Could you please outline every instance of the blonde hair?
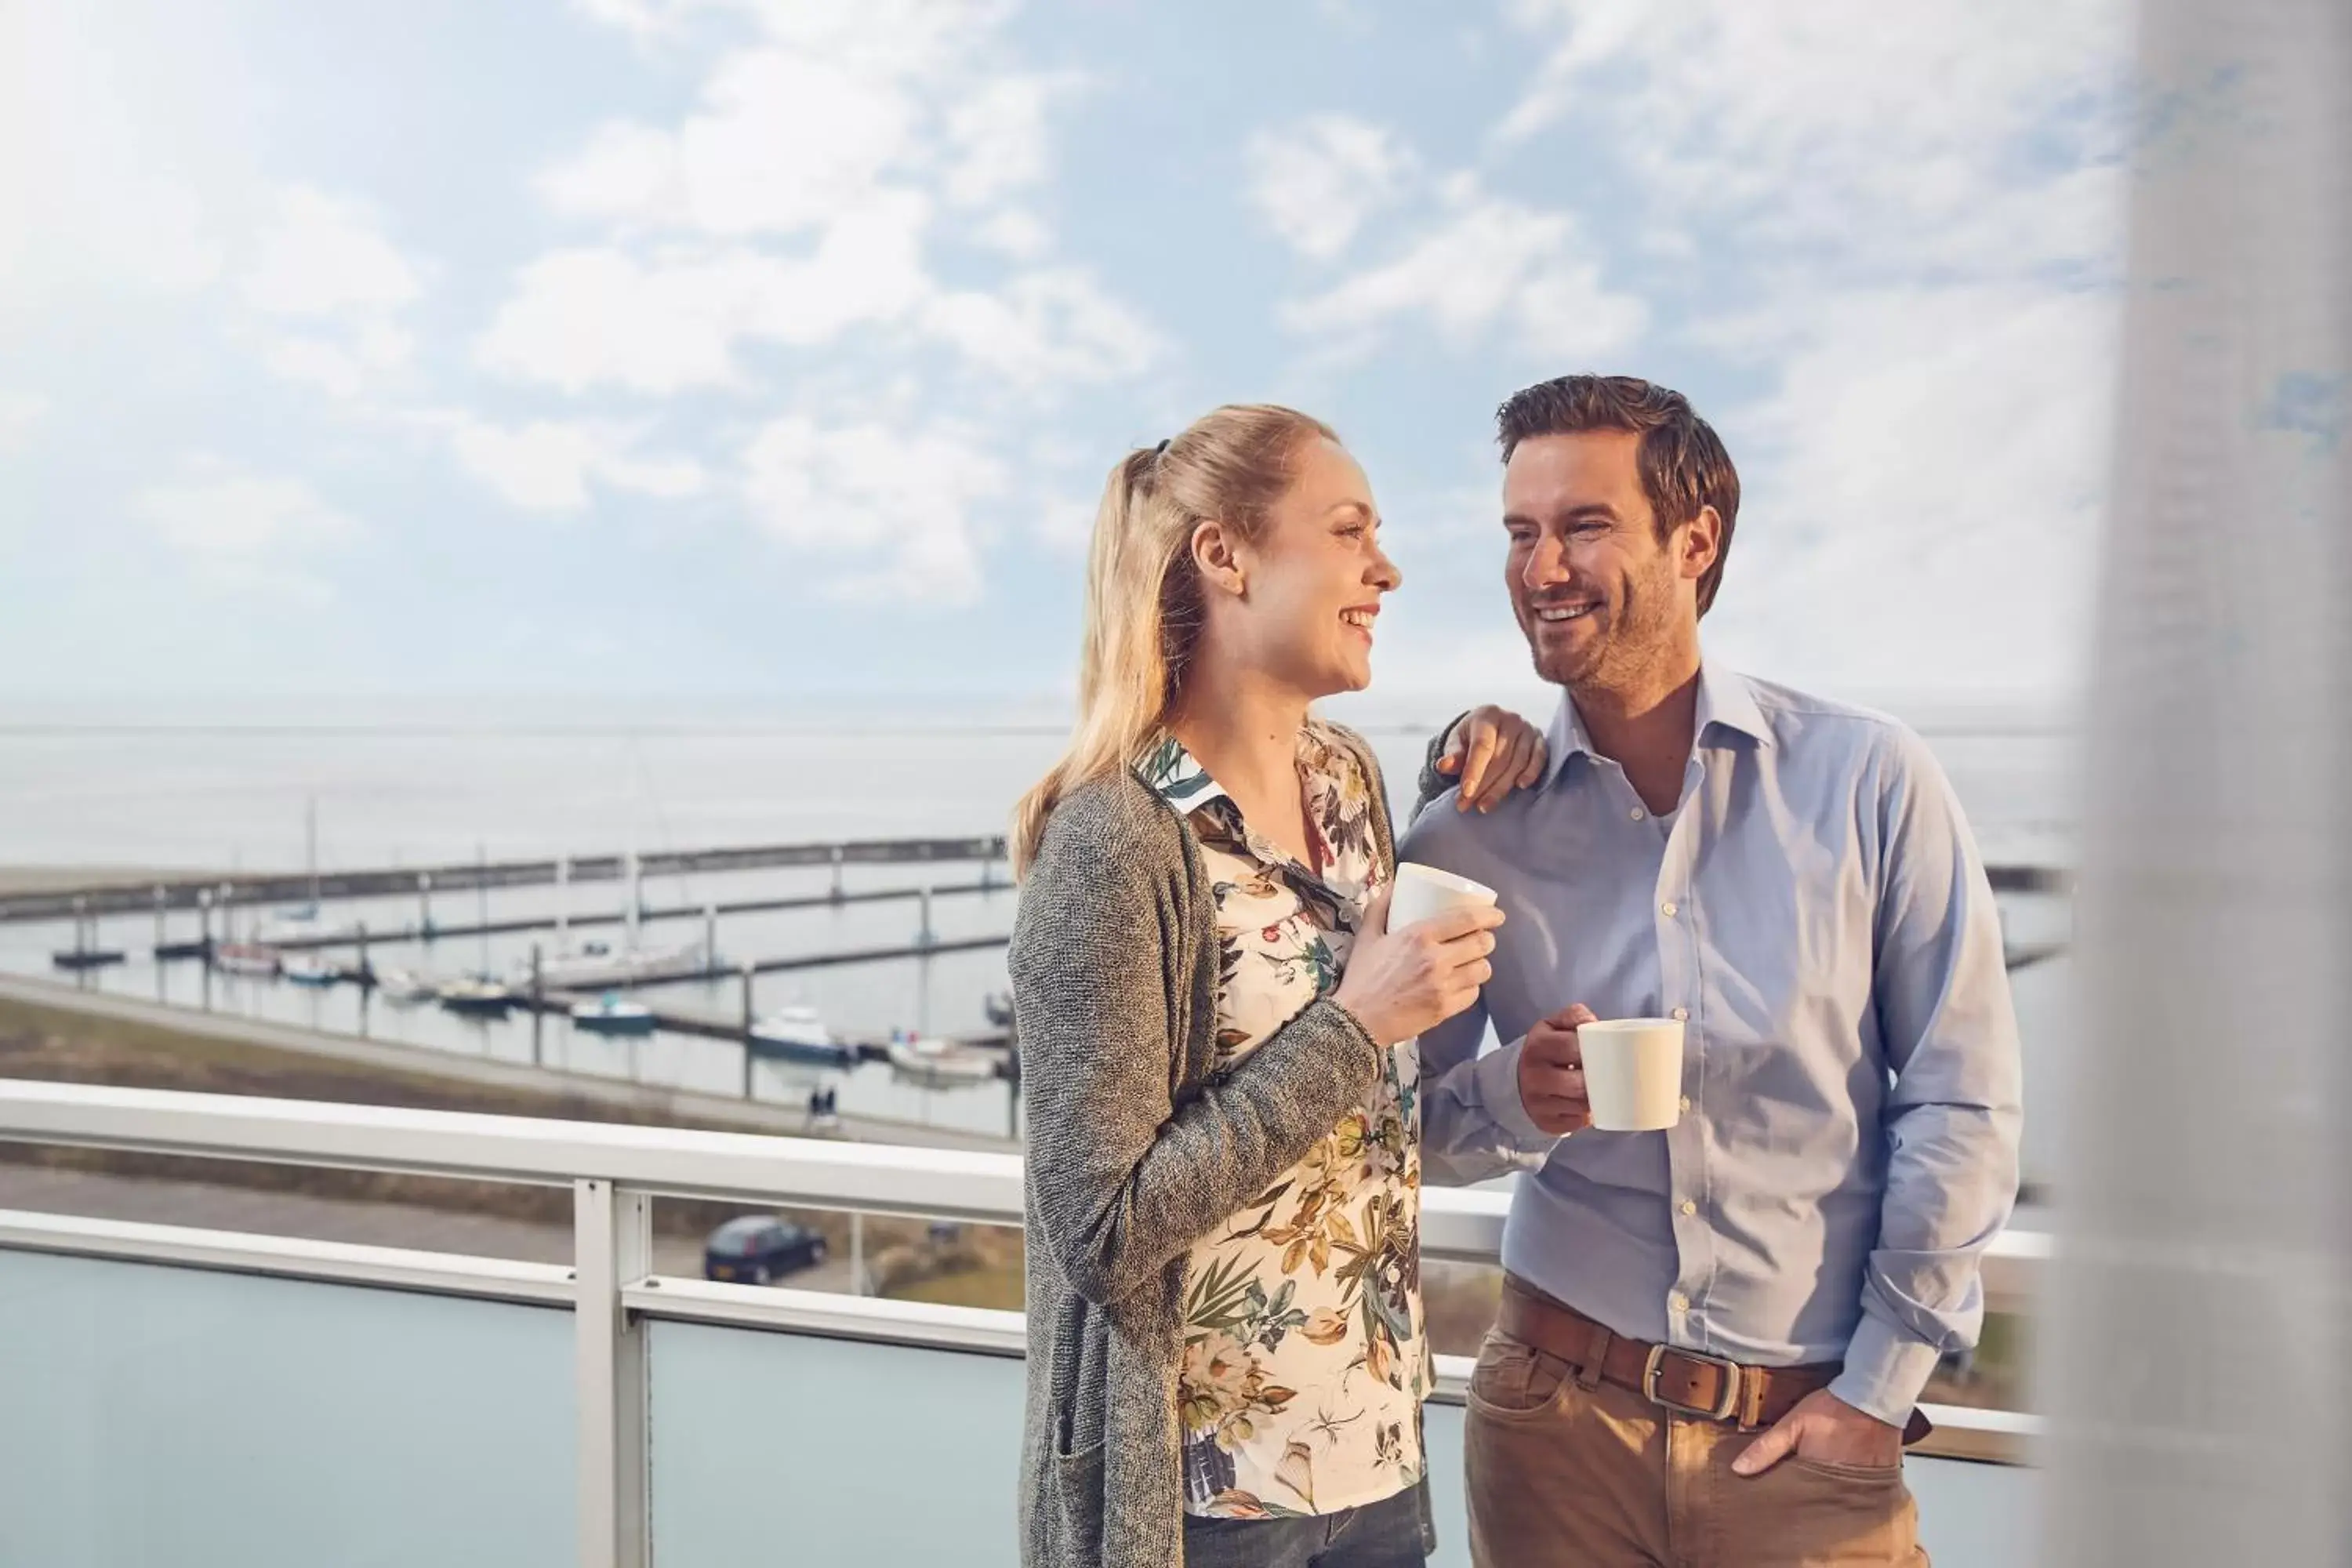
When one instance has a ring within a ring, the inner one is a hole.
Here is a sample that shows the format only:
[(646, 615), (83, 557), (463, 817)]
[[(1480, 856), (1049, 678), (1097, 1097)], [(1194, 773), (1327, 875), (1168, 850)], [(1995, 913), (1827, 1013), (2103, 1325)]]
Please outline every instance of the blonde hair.
[(1132, 450), (1110, 470), (1094, 526), (1088, 565), (1076, 722), (1065, 753), (1015, 806), (1010, 850), (1016, 875), (1026, 874), (1055, 805), (1080, 786), (1130, 764), (1166, 719), (1179, 695), (1200, 634), (1202, 601), (1190, 542), (1201, 522), (1216, 520), (1246, 542), (1260, 535), (1274, 505), (1289, 487), (1296, 451), (1311, 439), (1339, 440), (1328, 426), (1294, 410), (1272, 405), (1230, 405), (1215, 409), (1160, 447)]

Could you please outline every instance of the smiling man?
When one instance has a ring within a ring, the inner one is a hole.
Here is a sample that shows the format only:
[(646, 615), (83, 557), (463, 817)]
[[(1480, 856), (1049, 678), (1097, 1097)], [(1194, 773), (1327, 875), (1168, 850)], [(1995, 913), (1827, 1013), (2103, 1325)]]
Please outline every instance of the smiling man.
[[(1901, 1458), (1921, 1391), (1942, 1353), (1973, 1344), (1982, 1314), (1978, 1259), (2011, 1209), (2021, 1120), (2018, 1046), (1992, 891), (1956, 799), (1925, 745), (1893, 721), (1744, 677), (1703, 658), (1698, 626), (1720, 586), (1738, 508), (1738, 478), (1718, 437), (1679, 394), (1629, 377), (1569, 376), (1522, 390), (1499, 410), (1509, 593), (1539, 674), (1565, 689), (1537, 785), (1473, 812), (1449, 784), (1484, 771), (1476, 745), (1440, 739), (1402, 856), (1492, 884), (1508, 912), (1482, 1004), (1421, 1039), (1423, 1076), (1517, 1132), (1527, 1155), (1502, 1246), (1508, 1284), (1472, 1384), (1466, 1445), (1474, 1558), (1510, 1568), (1924, 1563)], [(1591, 1016), (1681, 1019), (1685, 1036), (1680, 1121), (1664, 1132), (1591, 1130), (1574, 1029)], [(1492, 1021), (1501, 1057), (1460, 1074)]]

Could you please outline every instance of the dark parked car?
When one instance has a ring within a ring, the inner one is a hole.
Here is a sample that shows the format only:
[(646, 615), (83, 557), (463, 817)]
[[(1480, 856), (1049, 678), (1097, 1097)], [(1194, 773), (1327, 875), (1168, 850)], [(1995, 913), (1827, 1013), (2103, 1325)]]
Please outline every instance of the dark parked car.
[(706, 1277), (711, 1279), (766, 1285), (788, 1275), (823, 1263), (828, 1253), (824, 1237), (807, 1228), (771, 1215), (747, 1215), (730, 1220), (713, 1231), (706, 1241)]

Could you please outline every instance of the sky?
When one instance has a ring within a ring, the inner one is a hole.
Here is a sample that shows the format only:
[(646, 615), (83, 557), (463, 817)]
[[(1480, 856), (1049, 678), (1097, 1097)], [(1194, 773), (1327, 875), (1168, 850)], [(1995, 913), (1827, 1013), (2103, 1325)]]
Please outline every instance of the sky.
[(1086, 531), (1110, 464), (1223, 401), (1285, 401), (1333, 423), (1368, 469), (1405, 584), (1383, 620), (1375, 691), (1405, 700), (1528, 691), (1532, 679), (1504, 595), (1493, 409), (1514, 388), (1572, 370), (1636, 373), (1683, 389), (1726, 436), (1746, 489), (1709, 650), (1753, 673), (1857, 700), (2064, 705), (2082, 683), (2105, 471), (2122, 263), (2126, 18), (2120, 0), (1504, 0), (1453, 5), (1101, 0), (431, 0), (320, 5), (299, 0), (0, 0), (0, 701), (154, 703), (190, 712), (257, 699), (1000, 705), (1058, 700), (1072, 684)]

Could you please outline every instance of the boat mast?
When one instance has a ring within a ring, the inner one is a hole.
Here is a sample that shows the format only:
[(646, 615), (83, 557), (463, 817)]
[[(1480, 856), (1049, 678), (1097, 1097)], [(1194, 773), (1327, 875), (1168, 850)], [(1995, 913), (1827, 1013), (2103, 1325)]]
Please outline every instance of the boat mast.
[(478, 895), (482, 957), (482, 973), (486, 979), (491, 975), (490, 960), (487, 845), (478, 842)]

